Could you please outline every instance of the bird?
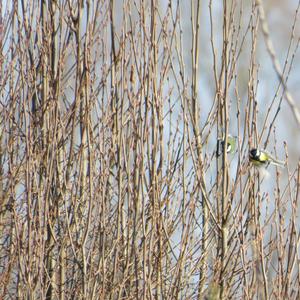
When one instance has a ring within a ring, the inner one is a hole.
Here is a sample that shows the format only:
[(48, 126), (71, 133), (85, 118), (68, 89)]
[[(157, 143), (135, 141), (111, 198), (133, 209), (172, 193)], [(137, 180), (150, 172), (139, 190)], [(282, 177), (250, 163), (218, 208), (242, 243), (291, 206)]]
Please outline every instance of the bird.
[[(226, 152), (231, 154), (235, 152), (236, 150), (236, 137), (229, 134), (227, 137), (227, 143)], [(217, 156), (221, 156), (224, 151), (225, 138), (219, 138), (217, 144)]]
[(275, 159), (270, 153), (265, 150), (260, 150), (257, 148), (252, 148), (249, 153), (249, 159), (252, 164), (257, 167), (265, 167), (271, 164), (281, 167), (284, 167), (285, 162)]

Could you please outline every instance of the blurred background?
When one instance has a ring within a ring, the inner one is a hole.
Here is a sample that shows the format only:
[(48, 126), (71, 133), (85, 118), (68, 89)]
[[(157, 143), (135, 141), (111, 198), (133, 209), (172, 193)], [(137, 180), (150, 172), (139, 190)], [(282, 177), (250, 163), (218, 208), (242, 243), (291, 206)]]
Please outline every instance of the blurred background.
[[(299, 109), (299, 1), (191, 1), (89, 0), (22, 1), (2, 1), (0, 6), (0, 297), (6, 299), (299, 299), (299, 218), (298, 199), (300, 175)], [(250, 148), (265, 149), (276, 158), (285, 162), (284, 168), (271, 165), (261, 168), (254, 167), (249, 160)], [(230, 136), (237, 138), (234, 151), (217, 153), (218, 143), (227, 141)]]

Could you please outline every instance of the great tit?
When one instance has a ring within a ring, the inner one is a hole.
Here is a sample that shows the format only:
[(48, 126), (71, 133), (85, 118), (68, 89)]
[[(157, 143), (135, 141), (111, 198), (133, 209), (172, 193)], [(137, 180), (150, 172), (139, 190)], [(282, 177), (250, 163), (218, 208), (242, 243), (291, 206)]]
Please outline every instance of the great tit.
[(278, 166), (283, 167), (285, 163), (274, 158), (271, 154), (264, 150), (260, 150), (256, 148), (252, 148), (250, 151), (249, 155), (249, 159), (255, 166), (260, 167), (267, 166), (268, 164), (272, 164)]
[[(236, 137), (234, 137), (230, 135), (228, 135), (227, 138), (227, 143), (226, 152), (231, 154), (235, 152), (236, 148)], [(219, 140), (218, 138), (217, 149), (217, 156), (223, 155), (222, 154), (224, 150), (225, 139), (221, 138)]]

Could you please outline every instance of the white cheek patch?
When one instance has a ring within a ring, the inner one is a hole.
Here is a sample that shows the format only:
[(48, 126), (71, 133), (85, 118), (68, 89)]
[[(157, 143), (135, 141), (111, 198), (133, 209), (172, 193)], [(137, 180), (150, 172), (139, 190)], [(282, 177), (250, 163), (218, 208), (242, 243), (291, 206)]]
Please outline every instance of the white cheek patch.
[(232, 148), (231, 144), (227, 144), (227, 150), (225, 151), (230, 152)]

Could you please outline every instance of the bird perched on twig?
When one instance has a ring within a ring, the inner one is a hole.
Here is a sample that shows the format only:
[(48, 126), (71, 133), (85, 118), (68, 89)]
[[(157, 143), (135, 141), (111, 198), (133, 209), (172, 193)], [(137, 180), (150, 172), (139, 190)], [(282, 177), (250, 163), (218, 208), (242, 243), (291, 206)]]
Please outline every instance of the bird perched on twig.
[(249, 153), (249, 159), (251, 163), (257, 167), (261, 167), (266, 166), (270, 164), (272, 164), (280, 167), (284, 167), (285, 162), (275, 159), (270, 153), (265, 150), (260, 150), (256, 148), (252, 148)]
[[(236, 137), (234, 136), (228, 135), (227, 137), (227, 141), (226, 152), (231, 154), (235, 152), (236, 150)], [(225, 142), (225, 138), (219, 138), (217, 144), (217, 155), (218, 157), (221, 156), (224, 150)]]

